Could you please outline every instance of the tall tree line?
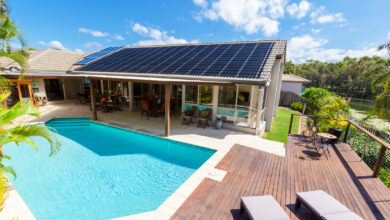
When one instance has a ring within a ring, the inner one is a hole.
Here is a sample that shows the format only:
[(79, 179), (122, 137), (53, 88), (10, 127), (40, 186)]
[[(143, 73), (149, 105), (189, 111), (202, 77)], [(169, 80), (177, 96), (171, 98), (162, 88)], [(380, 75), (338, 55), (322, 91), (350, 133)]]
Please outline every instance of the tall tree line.
[(292, 74), (300, 76), (310, 80), (311, 82), (306, 85), (306, 87), (316, 87), (323, 88), (336, 93), (342, 96), (349, 97), (374, 100), (379, 94), (383, 93), (386, 84), (386, 80), (390, 77), (390, 58), (387, 59), (377, 56), (370, 57), (366, 56), (358, 59), (357, 58), (345, 57), (343, 61), (335, 62), (325, 62), (312, 60), (299, 64), (295, 64), (291, 61), (287, 62), (284, 69), (284, 74)]

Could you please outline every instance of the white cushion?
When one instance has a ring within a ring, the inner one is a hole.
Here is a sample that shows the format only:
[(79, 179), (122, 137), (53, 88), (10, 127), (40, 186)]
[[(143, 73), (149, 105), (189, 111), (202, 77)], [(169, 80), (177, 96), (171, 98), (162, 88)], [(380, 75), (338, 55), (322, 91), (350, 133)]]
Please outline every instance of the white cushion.
[(363, 218), (354, 213), (350, 211), (350, 212), (341, 213), (331, 214), (323, 216), (323, 219), (330, 220), (341, 220), (339, 219), (346, 220), (363, 220)]
[(350, 212), (350, 210), (334, 198), (327, 193), (321, 190), (304, 192), (297, 193), (298, 198), (308, 207), (315, 212), (316, 212), (316, 214), (320, 216), (324, 216), (330, 214), (339, 213)]
[(242, 196), (241, 200), (251, 219), (258, 220), (285, 220), (290, 219), (288, 215), (285, 212), (280, 206), (278, 202), (271, 196), (266, 196), (243, 197)]

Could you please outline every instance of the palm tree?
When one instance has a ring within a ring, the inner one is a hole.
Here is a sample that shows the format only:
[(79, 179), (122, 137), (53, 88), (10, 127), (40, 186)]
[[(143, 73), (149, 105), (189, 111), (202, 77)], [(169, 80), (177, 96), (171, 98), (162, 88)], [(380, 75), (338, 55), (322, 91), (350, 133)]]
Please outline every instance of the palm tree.
[(380, 51), (386, 49), (389, 55), (390, 55), (390, 41), (386, 43), (379, 46), (378, 49)]
[(25, 39), (23, 38), (21, 34), (21, 30), (16, 27), (14, 22), (8, 17), (7, 17), (0, 19), (0, 38), (2, 45), (2, 51), (5, 52), (11, 52), (11, 48), (10, 41), (15, 38), (19, 40), (22, 46), (22, 49), (27, 48), (27, 44)]
[[(47, 140), (51, 148), (51, 152), (49, 156), (55, 155), (57, 153), (61, 146), (57, 135), (52, 132), (49, 127), (39, 124), (31, 125), (21, 122), (16, 122), (16, 119), (24, 115), (30, 115), (36, 117), (40, 117), (40, 114), (37, 108), (31, 105), (28, 101), (16, 103), (11, 109), (6, 109), (4, 105), (0, 104), (0, 211), (7, 197), (7, 192), (9, 181), (5, 174), (5, 173), (9, 173), (17, 177), (11, 166), (7, 167), (2, 164), (2, 160), (10, 160), (11, 158), (3, 153), (3, 149), (7, 144), (12, 142), (17, 144), (24, 143), (33, 147), (38, 151), (38, 147), (35, 143), (32, 137), (41, 137)], [(9, 90), (9, 86), (5, 78), (0, 77), (0, 103), (5, 102), (11, 93)]]
[(0, 18), (4, 18), (3, 19), (7, 17), (8, 16), (9, 10), (7, 3), (6, 4), (5, 0), (0, 0)]

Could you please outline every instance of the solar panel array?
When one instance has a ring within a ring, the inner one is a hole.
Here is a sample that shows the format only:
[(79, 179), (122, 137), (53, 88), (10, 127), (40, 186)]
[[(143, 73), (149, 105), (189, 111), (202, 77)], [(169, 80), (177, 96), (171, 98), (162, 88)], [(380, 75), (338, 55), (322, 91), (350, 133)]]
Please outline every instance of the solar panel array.
[(95, 60), (103, 56), (116, 51), (124, 47), (122, 46), (120, 47), (109, 47), (99, 51), (91, 54), (85, 57), (84, 58), (84, 59), (77, 62), (76, 64), (86, 64)]
[(260, 42), (256, 43), (242, 43), (222, 44), (192, 45), (176, 46), (154, 47), (143, 47), (125, 48), (119, 51), (95, 61), (78, 69), (78, 71), (115, 72), (136, 73), (168, 74), (202, 76), (230, 77), (247, 78), (259, 78), (262, 70), (274, 44), (273, 42)]

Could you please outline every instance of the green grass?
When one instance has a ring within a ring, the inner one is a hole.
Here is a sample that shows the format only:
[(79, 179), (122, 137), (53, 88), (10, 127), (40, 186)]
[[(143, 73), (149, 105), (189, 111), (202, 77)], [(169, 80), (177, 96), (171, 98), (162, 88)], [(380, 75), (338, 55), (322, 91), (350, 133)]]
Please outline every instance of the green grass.
[[(287, 143), (287, 139), (289, 127), (290, 119), (292, 113), (297, 113), (297, 112), (284, 108), (279, 108), (278, 111), (277, 116), (273, 118), (273, 123), (271, 132), (266, 132), (263, 138), (269, 140), (276, 141), (284, 143)], [(292, 134), (297, 134), (299, 126), (299, 118), (300, 117), (296, 116), (294, 118), (292, 130)]]

